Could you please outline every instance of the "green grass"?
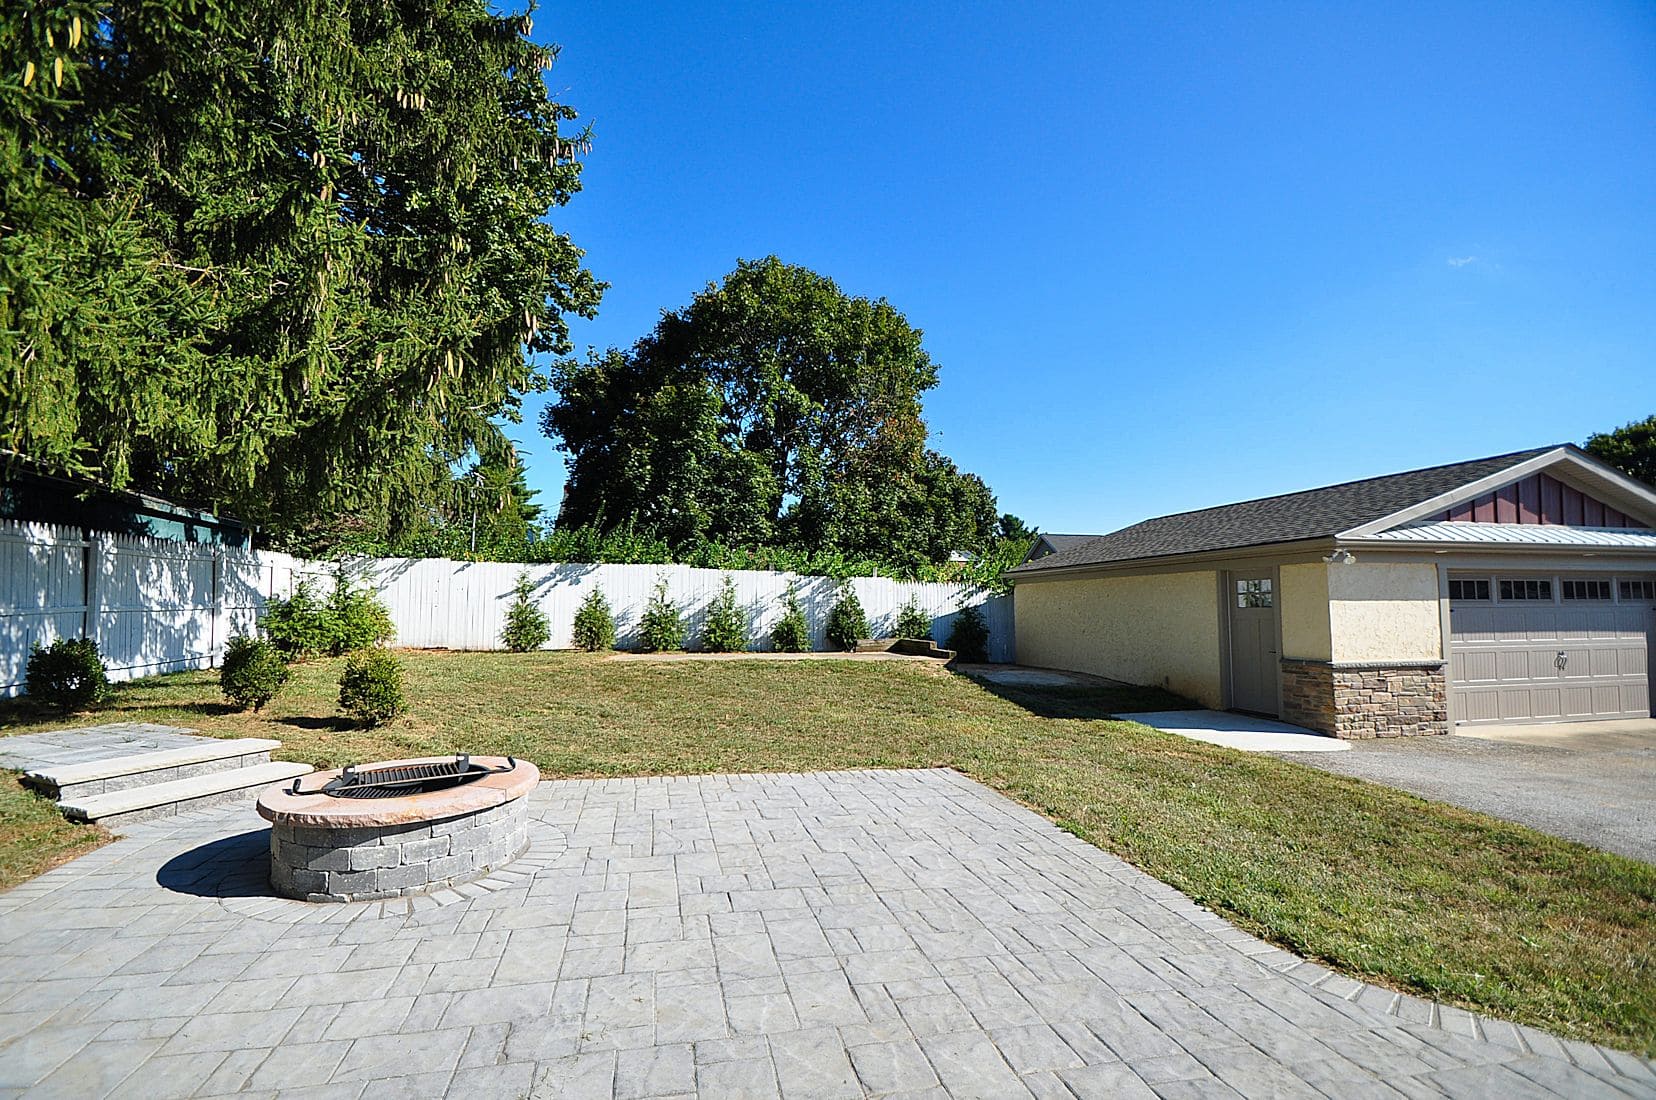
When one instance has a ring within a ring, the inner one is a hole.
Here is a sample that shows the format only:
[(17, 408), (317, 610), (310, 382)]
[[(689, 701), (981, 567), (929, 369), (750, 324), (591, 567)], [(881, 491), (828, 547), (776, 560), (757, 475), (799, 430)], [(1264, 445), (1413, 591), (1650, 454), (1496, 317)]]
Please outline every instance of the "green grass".
[[(1569, 1035), (1656, 1054), (1656, 868), (1459, 809), (1266, 756), (1244, 754), (1104, 718), (1111, 712), (1164, 706), (1156, 692), (996, 687), (911, 664), (840, 662), (622, 662), (570, 653), (404, 654), (410, 712), (382, 730), (354, 730), (333, 717), (339, 661), (298, 665), (288, 689), (259, 716), (229, 712), (219, 700), (213, 673), (189, 673), (124, 685), (100, 720), (139, 720), (191, 725), (211, 734), (276, 736), (285, 742), (281, 755), (326, 766), (371, 759), (459, 751), (509, 753), (532, 760), (549, 776), (610, 776), (946, 765), (960, 769), (1151, 873), (1260, 936), (1353, 975)], [(13, 733), (55, 724), (14, 704), (0, 716)]]
[(0, 891), (6, 890), (67, 860), (98, 847), (112, 839), (108, 833), (96, 826), (70, 823), (60, 814), (54, 802), (22, 786), (16, 772), (0, 770)]

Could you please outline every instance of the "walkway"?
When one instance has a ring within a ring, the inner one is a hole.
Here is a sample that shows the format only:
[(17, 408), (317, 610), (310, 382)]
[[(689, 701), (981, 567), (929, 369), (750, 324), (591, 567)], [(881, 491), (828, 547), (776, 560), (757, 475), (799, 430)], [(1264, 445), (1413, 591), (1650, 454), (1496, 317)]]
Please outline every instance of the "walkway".
[(544, 783), (532, 797), (538, 822), (532, 853), (486, 885), (398, 903), (314, 906), (262, 896), (264, 828), (246, 804), (134, 827), (129, 836), (0, 897), (0, 1091), (58, 1097), (219, 1095), (489, 1097), (833, 1097), (1464, 1096), (1656, 1096), (1656, 1072), (1634, 1057), (1479, 1018), (1349, 981), (1254, 940), (1165, 886), (956, 773), (939, 770)]

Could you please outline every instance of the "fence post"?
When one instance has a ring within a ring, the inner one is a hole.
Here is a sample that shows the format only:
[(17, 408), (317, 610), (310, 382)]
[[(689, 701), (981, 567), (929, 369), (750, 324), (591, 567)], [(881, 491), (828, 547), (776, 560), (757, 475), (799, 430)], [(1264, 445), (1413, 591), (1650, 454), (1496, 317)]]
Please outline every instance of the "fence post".
[(212, 550), (210, 631), (209, 648), (209, 667), (217, 667), (222, 653), (222, 647), (225, 641), (224, 604), (224, 555), (222, 546), (214, 545)]
[(98, 643), (103, 593), (102, 573), (105, 554), (100, 533), (90, 528), (81, 528), (86, 545), (83, 560), (85, 609), (83, 615), (82, 637)]

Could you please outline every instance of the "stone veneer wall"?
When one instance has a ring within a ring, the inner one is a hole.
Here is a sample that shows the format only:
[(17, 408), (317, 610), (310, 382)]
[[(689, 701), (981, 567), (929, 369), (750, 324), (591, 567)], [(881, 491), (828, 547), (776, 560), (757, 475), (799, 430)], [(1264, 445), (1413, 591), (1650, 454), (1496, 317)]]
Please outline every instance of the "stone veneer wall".
[(527, 799), (519, 798), (459, 816), (431, 822), (373, 827), (323, 828), (273, 823), (271, 845), (271, 884), (279, 895), (311, 901), (358, 901), (419, 894), (478, 878), (512, 861), (528, 847)]
[(1448, 734), (1449, 730), (1445, 668), (1443, 661), (1348, 664), (1285, 658), (1282, 662), (1282, 720), (1334, 736), (1347, 739)]

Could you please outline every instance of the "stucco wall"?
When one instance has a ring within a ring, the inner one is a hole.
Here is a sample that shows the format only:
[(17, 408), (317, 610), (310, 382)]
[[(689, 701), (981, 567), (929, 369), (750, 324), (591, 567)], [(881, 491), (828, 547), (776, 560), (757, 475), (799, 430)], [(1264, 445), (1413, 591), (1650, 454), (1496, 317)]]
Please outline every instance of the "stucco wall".
[(1212, 571), (1152, 575), (1024, 582), (1016, 586), (1014, 605), (1017, 658), (1020, 664), (1085, 672), (1139, 684), (1160, 685), (1209, 706), (1221, 706), (1221, 685), (1217, 580)]
[(1327, 571), (1332, 657), (1335, 662), (1377, 662), (1439, 659), (1443, 656), (1437, 567), (1429, 563), (1392, 564), (1360, 561), (1330, 566)]
[(1279, 603), (1281, 618), (1283, 658), (1328, 661), (1332, 659), (1331, 627), (1330, 623), (1328, 565), (1321, 562), (1281, 565)]

